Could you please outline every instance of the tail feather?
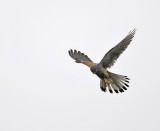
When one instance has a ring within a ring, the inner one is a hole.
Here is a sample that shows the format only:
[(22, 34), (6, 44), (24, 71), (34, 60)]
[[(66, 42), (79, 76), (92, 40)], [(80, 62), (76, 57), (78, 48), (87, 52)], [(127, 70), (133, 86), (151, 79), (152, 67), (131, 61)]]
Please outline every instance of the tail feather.
[(105, 92), (107, 91), (107, 87), (110, 93), (113, 93), (113, 89), (116, 93), (122, 92), (120, 93), (124, 92), (125, 89), (126, 91), (129, 86), (128, 84), (130, 79), (126, 76), (120, 75), (113, 73), (112, 73), (108, 71), (107, 70), (109, 77), (109, 79), (101, 79), (100, 84), (101, 90)]
[(106, 85), (105, 81), (101, 79), (100, 82), (100, 87), (102, 91), (106, 92)]
[(121, 79), (115, 76), (110, 75), (111, 79), (115, 82), (113, 83), (119, 90), (123, 90), (124, 88), (123, 89), (123, 84), (121, 82), (123, 81)]
[(108, 84), (108, 88), (110, 93), (114, 93), (113, 92), (111, 88), (111, 86), (112, 85)]
[(113, 83), (112, 81), (111, 84), (110, 84), (113, 90), (117, 93), (119, 93), (118, 89)]

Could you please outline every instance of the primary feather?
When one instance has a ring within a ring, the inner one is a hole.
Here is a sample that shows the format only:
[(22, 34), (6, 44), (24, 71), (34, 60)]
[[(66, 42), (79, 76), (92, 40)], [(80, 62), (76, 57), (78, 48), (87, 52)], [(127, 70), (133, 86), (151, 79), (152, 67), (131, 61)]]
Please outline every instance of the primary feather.
[(68, 52), (72, 59), (73, 58), (74, 59), (76, 63), (82, 63), (90, 67), (91, 67), (94, 63), (88, 56), (83, 53), (79, 52), (81, 51), (74, 50), (74, 52), (72, 49), (68, 51)]
[(136, 29), (132, 30), (134, 31), (130, 31), (128, 35), (119, 43), (114, 47), (108, 51), (100, 62), (99, 64), (100, 64), (105, 68), (109, 68), (114, 65), (115, 62), (118, 58), (128, 46), (132, 40), (132, 38), (133, 38), (136, 31)]

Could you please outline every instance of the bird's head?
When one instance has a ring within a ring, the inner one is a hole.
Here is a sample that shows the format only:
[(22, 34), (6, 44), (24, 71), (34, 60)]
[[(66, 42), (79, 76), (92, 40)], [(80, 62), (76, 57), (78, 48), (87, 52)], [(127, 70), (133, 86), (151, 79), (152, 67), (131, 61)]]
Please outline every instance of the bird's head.
[(96, 74), (97, 70), (97, 64), (95, 64), (91, 66), (90, 69), (93, 74)]

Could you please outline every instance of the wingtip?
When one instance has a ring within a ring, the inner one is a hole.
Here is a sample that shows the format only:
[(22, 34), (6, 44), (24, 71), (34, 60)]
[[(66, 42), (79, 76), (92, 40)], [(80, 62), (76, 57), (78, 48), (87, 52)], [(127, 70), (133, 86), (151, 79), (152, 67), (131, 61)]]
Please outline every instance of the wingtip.
[(73, 52), (73, 50), (71, 49), (69, 50), (67, 51), (69, 52)]
[(135, 30), (137, 30), (136, 26), (133, 30), (137, 31)]
[(128, 34), (130, 34), (134, 35), (136, 33), (137, 29), (135, 28), (132, 29), (134, 30), (130, 30)]
[(128, 33), (134, 35), (136, 33), (137, 29), (135, 28)]
[(70, 50), (72, 49), (68, 50), (68, 53), (70, 53)]

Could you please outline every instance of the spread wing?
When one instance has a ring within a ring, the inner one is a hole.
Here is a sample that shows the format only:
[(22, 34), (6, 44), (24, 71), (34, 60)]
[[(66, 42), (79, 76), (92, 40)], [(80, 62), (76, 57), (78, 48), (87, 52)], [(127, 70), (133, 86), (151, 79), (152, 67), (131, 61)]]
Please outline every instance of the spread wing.
[(105, 68), (109, 68), (114, 65), (115, 62), (118, 58), (128, 46), (132, 40), (132, 38), (133, 38), (136, 31), (136, 29), (135, 29), (131, 31), (130, 31), (128, 35), (119, 43), (114, 47), (108, 51), (100, 62), (99, 64), (103, 66)]
[(90, 67), (95, 64), (88, 56), (83, 53), (79, 52), (81, 51), (74, 50), (74, 52), (72, 49), (68, 51), (69, 55), (70, 55), (70, 57), (74, 59), (76, 63), (82, 63), (88, 66), (89, 67)]

